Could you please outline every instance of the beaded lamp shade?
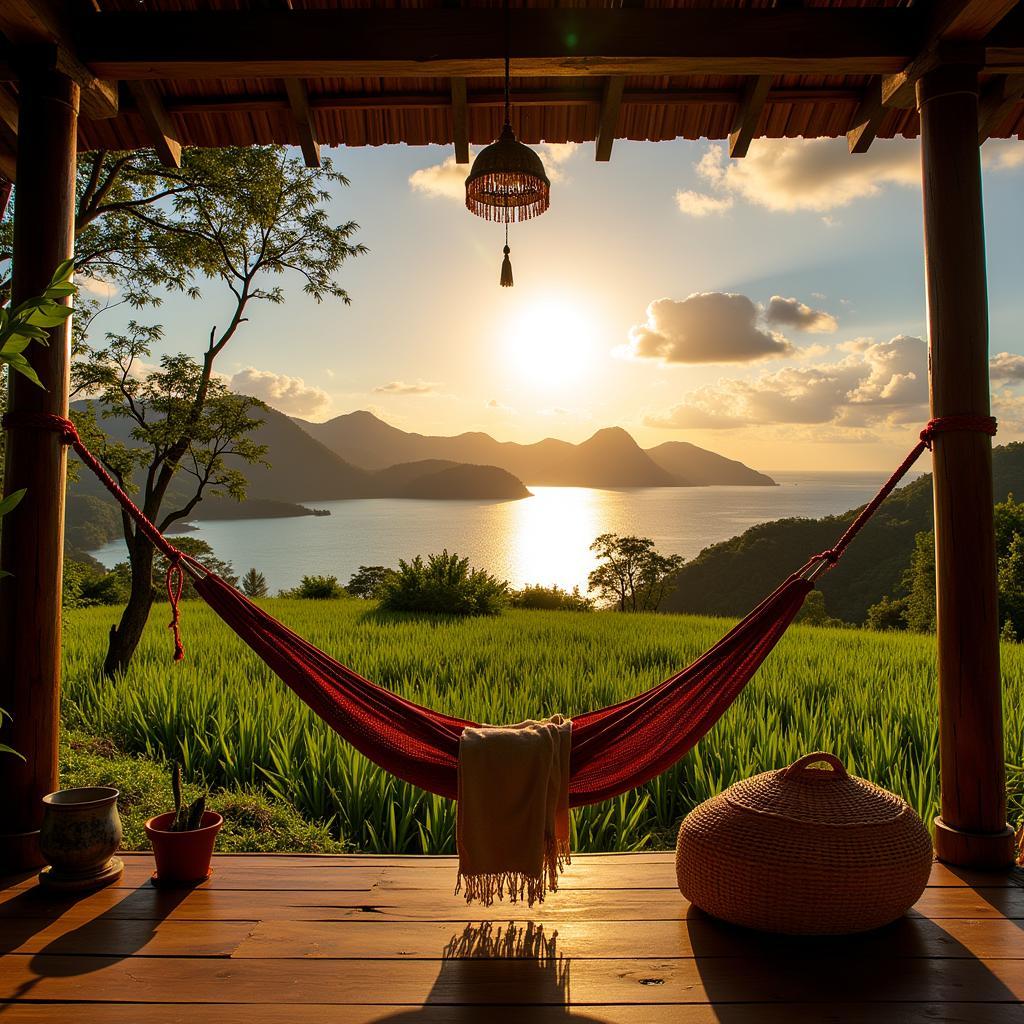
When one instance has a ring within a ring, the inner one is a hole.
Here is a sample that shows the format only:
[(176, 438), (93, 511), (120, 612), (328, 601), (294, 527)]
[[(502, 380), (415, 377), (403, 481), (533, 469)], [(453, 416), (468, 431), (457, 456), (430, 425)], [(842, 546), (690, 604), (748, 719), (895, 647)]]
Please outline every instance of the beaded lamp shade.
[(506, 122), (499, 140), (479, 153), (466, 180), (466, 206), (474, 214), (486, 220), (510, 223), (528, 220), (544, 213), (550, 205), (550, 182), (540, 158), (533, 150), (518, 141), (510, 124)]

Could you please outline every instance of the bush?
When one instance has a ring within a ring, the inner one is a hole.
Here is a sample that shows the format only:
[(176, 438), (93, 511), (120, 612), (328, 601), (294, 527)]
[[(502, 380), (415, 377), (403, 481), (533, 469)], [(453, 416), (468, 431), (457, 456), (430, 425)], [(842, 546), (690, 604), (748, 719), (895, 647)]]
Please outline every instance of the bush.
[(282, 596), (306, 599), (324, 600), (329, 599), (336, 599), (345, 596), (345, 590), (340, 584), (336, 576), (307, 575), (303, 577), (297, 587), (289, 591), (282, 592)]
[(540, 584), (533, 584), (513, 592), (510, 597), (510, 604), (514, 607), (528, 609), (571, 611), (591, 611), (594, 602), (580, 593), (578, 586), (570, 592), (556, 585), (546, 587)]
[(393, 611), (407, 611), (464, 615), (492, 615), (500, 613), (508, 602), (508, 585), (483, 570), (469, 567), (468, 559), (445, 552), (430, 555), (425, 563), (421, 556), (417, 556), (410, 562), (400, 561), (398, 570), (382, 586), (381, 607)]
[(381, 598), (385, 583), (395, 574), (393, 569), (382, 566), (360, 566), (350, 579), (346, 587), (347, 592), (354, 597), (373, 600)]
[[(173, 808), (167, 766), (157, 761), (123, 753), (109, 740), (71, 731), (62, 737), (60, 756), (61, 784), (66, 787), (106, 785), (116, 787), (120, 793), (118, 805), (124, 831), (121, 848), (125, 850), (149, 849), (142, 825), (148, 818)], [(328, 826), (308, 822), (291, 806), (252, 790), (242, 789), (223, 789), (212, 793), (206, 806), (224, 815), (224, 825), (218, 837), (217, 850), (221, 852), (267, 852), (340, 853), (345, 851), (344, 844), (332, 838)], [(192, 800), (200, 791), (200, 787), (185, 785), (185, 797)]]

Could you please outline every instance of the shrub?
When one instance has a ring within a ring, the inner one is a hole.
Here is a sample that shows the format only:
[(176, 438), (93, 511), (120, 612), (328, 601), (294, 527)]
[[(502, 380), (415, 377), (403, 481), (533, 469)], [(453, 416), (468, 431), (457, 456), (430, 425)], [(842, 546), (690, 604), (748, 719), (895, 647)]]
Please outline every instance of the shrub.
[(336, 599), (345, 596), (345, 590), (340, 584), (336, 576), (308, 575), (302, 578), (298, 586), (290, 591), (282, 592), (282, 596), (317, 600)]
[(268, 596), (269, 590), (266, 577), (254, 567), (246, 572), (241, 581), (241, 588), (246, 597), (251, 598), (260, 598)]
[(578, 586), (570, 592), (556, 585), (546, 587), (540, 584), (533, 584), (513, 592), (510, 596), (510, 604), (514, 607), (528, 609), (571, 611), (591, 611), (594, 602), (580, 593)]
[(382, 585), (381, 606), (390, 611), (408, 611), (462, 615), (497, 615), (508, 603), (508, 584), (495, 578), (484, 570), (470, 567), (468, 560), (444, 550), (441, 554), (431, 554), (425, 562), (421, 556), (417, 556), (410, 562), (400, 561), (398, 570)]
[(363, 599), (378, 599), (382, 596), (384, 585), (395, 574), (393, 569), (382, 566), (360, 566), (350, 579), (345, 589), (351, 596)]

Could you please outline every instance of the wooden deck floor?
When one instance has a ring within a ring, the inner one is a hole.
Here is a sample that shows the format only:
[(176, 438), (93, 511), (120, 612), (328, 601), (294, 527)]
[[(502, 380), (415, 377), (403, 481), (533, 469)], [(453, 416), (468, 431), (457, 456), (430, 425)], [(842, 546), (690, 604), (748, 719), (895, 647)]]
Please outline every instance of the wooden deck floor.
[(518, 905), (470, 909), (452, 893), (455, 871), (451, 858), (224, 856), (216, 858), (214, 879), (192, 892), (157, 891), (147, 883), (153, 864), (147, 855), (129, 855), (122, 883), (74, 902), (45, 897), (30, 878), (7, 879), (0, 896), (0, 1019), (11, 1024), (145, 1024), (149, 1022), (424, 1024), (532, 1022), (722, 1024), (937, 1022), (1004, 1024), (1024, 1022), (1024, 886), (1020, 873), (986, 877), (936, 866), (925, 895), (908, 918), (873, 934), (841, 940), (789, 940), (762, 936), (719, 924), (687, 905), (676, 890), (670, 854), (576, 857), (561, 891), (532, 912)]

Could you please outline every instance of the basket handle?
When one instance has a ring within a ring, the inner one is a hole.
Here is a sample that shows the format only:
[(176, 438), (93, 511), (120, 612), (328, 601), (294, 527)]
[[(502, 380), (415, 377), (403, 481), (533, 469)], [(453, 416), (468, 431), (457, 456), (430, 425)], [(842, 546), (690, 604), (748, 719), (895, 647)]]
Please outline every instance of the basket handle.
[(785, 771), (785, 779), (793, 779), (802, 774), (814, 763), (825, 762), (831, 766), (832, 774), (841, 779), (848, 778), (848, 773), (842, 761), (836, 755), (826, 752), (818, 751), (804, 755), (790, 765)]

